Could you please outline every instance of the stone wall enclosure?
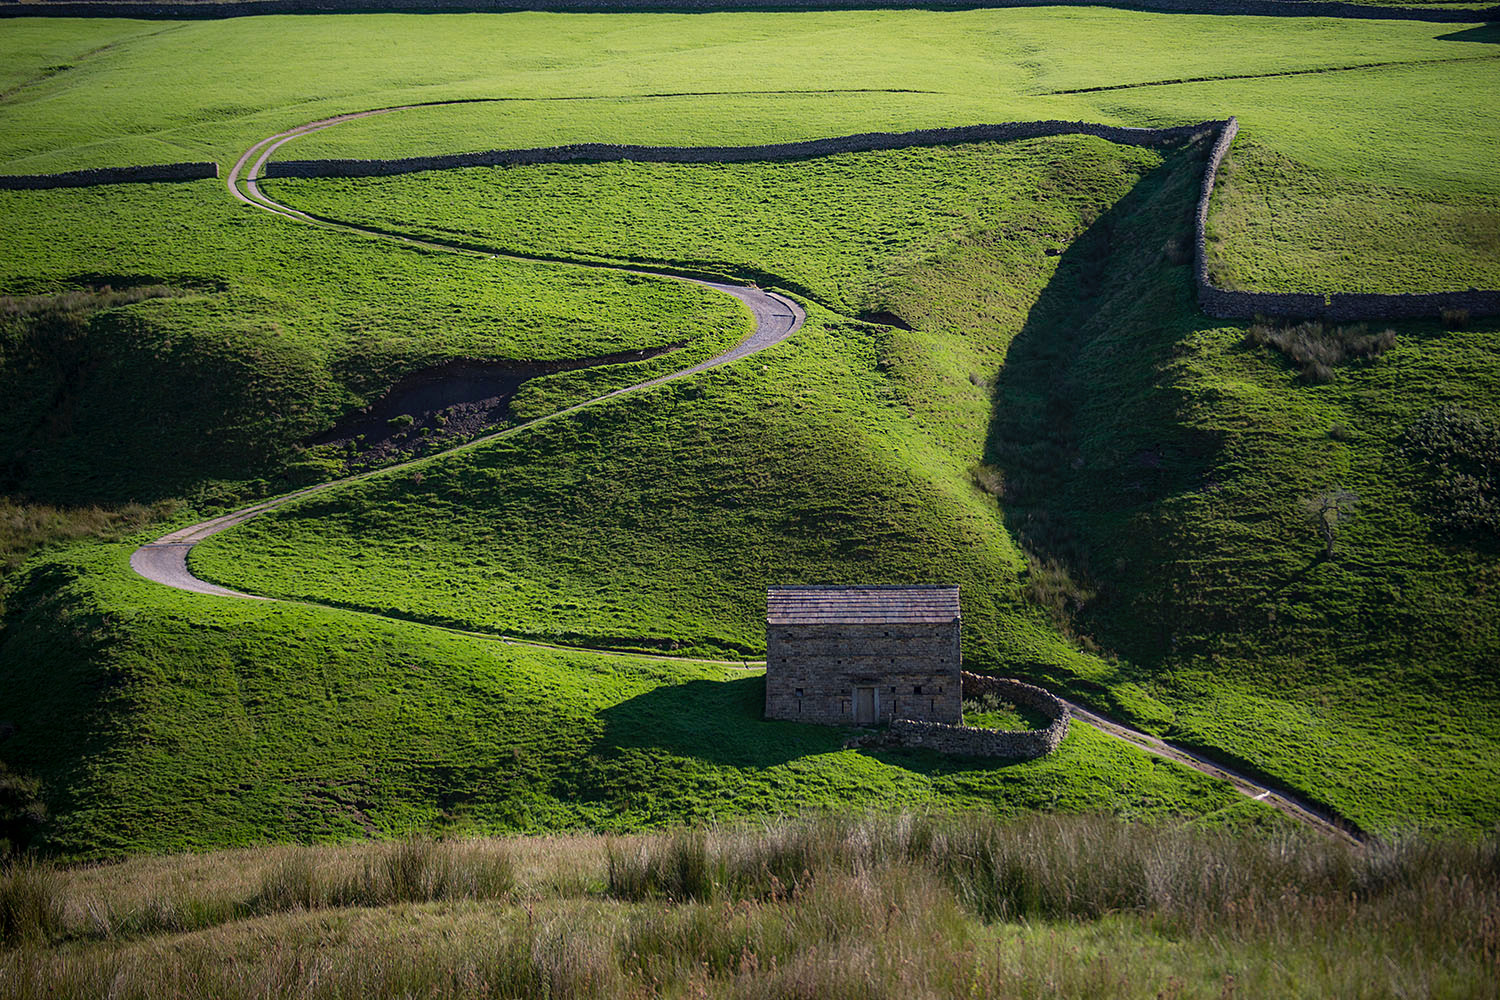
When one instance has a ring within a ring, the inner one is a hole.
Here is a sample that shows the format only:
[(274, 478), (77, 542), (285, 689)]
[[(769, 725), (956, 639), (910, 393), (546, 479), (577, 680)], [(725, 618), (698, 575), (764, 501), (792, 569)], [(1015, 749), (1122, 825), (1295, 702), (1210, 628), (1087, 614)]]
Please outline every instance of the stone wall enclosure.
[(886, 739), (887, 743), (910, 748), (924, 748), (955, 755), (1009, 759), (1029, 759), (1043, 756), (1055, 750), (1067, 733), (1071, 713), (1066, 703), (1042, 688), (1017, 680), (977, 674), (965, 671), (962, 676), (964, 698), (991, 693), (1042, 713), (1052, 720), (1051, 725), (1039, 730), (993, 730), (903, 719), (892, 720)]

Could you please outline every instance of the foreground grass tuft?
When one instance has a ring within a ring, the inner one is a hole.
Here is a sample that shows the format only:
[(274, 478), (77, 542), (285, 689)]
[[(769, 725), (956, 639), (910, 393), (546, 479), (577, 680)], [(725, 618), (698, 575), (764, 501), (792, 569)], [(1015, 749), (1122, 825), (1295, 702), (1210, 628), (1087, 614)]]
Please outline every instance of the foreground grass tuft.
[[(43, 878), (54, 919), (0, 949), (0, 982), (8, 996), (237, 997), (786, 997), (1113, 996), (1126, 997), (1496, 995), (1494, 968), (1500, 940), (1500, 838), (1412, 840), (1361, 851), (1323, 840), (1236, 837), (1165, 826), (1142, 827), (1100, 817), (1036, 818), (1007, 824), (979, 814), (831, 815), (758, 827), (672, 832), (608, 843), (589, 837), (496, 843), (419, 841), (340, 848), (275, 848), (172, 859), (140, 859), (109, 870), (27, 869), (26, 878)], [(223, 920), (187, 935), (145, 931), (91, 935), (81, 914), (120, 906), (127, 896), (166, 909), (219, 910)], [(327, 886), (344, 884), (351, 873), (366, 873), (379, 883), (372, 896), (328, 909)], [(464, 894), (495, 876), (497, 858), (519, 877), (497, 898)], [(247, 869), (260, 872), (261, 890), (243, 896)]]

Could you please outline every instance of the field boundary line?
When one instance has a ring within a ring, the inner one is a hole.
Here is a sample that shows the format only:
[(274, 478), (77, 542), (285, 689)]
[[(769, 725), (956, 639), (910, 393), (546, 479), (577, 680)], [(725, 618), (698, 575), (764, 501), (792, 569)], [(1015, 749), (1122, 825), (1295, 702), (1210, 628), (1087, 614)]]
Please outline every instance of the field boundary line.
[(1273, 79), (1287, 77), (1413, 66), (1437, 65), (1498, 59), (1500, 55), (1485, 55), (1409, 60), (1398, 60), (1247, 74), (1232, 74), (1160, 80), (1046, 91), (1047, 96), (1082, 94), (1199, 83), (1210, 83), (1236, 80)]

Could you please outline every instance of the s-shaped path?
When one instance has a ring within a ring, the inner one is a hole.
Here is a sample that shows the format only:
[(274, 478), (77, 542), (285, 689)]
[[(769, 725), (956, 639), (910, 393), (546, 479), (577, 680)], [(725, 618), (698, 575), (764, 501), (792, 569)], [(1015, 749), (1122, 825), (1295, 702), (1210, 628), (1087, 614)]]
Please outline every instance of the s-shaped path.
[[(274, 600), (233, 590), (195, 577), (187, 565), (188, 554), (197, 543), (298, 499), (355, 482), (396, 472), (422, 461), (466, 450), (571, 414), (585, 407), (740, 360), (784, 341), (805, 323), (805, 311), (787, 296), (753, 287), (705, 280), (689, 276), (596, 265), (574, 265), (671, 279), (708, 288), (737, 298), (752, 311), (755, 326), (749, 336), (725, 352), (681, 370), (618, 389), (545, 416), (479, 437), (460, 445), (413, 460), (298, 490), (174, 531), (138, 548), (131, 556), (131, 567), (144, 578), (181, 590), (219, 596), (264, 600)], [(225, 179), (228, 191), (236, 200), (271, 213), (300, 222), (425, 248), (472, 256), (499, 258), (510, 256), (500, 252), (485, 253), (415, 238), (383, 233), (352, 225), (316, 219), (270, 198), (259, 189), (257, 180), (267, 160), (281, 145), (295, 138), (351, 120), (424, 106), (408, 105), (330, 117), (262, 139), (243, 154)], [(501, 637), (510, 642), (527, 642), (513, 637)]]
[[(137, 549), (130, 558), (131, 567), (144, 578), (184, 591), (251, 600), (279, 600), (240, 592), (195, 577), (187, 565), (187, 555), (197, 543), (293, 501), (365, 479), (387, 475), (429, 459), (454, 454), (570, 414), (600, 402), (737, 361), (784, 341), (803, 325), (806, 315), (799, 305), (786, 296), (753, 287), (709, 281), (685, 275), (581, 263), (571, 265), (668, 278), (712, 289), (739, 299), (751, 310), (756, 324), (751, 334), (725, 353), (676, 372), (624, 387), (556, 412), (417, 459), (291, 492), (169, 533)], [(1192, 752), (1065, 700), (1073, 716), (1135, 747), (1226, 782), (1248, 798), (1261, 801), (1293, 819), (1336, 839), (1358, 844), (1349, 826), (1290, 793), (1277, 790)], [(500, 251), (488, 253), (312, 217), (265, 195), (256, 182), (269, 158), (281, 146), (295, 138), (355, 119), (427, 106), (413, 104), (340, 115), (306, 124), (262, 139), (243, 154), (225, 179), (229, 193), (240, 202), (298, 222), (441, 251), (491, 258), (510, 257)], [(491, 633), (464, 633), (510, 644), (552, 648), (556, 645)], [(683, 661), (690, 658), (658, 655), (653, 658)], [(606, 650), (588, 650), (601, 655), (625, 655)]]

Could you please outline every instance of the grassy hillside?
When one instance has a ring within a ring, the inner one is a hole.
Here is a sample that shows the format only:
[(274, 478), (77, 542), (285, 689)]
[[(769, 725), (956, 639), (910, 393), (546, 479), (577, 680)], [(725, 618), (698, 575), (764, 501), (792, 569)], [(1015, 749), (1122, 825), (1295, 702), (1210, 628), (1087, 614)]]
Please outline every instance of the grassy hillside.
[(641, 258), (757, 276), (803, 289), (847, 314), (885, 312), (894, 289), (980, 250), (986, 275), (948, 273), (915, 331), (863, 325), (820, 312), (794, 341), (743, 365), (611, 403), (580, 419), (423, 469), (420, 480), (390, 477), (292, 508), (194, 550), (195, 567), (233, 586), (553, 638), (750, 653), (762, 647), (764, 585), (791, 580), (951, 580), (965, 584), (970, 659), (998, 664), (1005, 618), (1026, 618), (1019, 579), (1022, 563), (970, 471), (982, 456), (991, 380), (1032, 298), (1042, 289), (1063, 247), (1160, 157), (1091, 139), (1067, 139), (831, 158), (792, 164), (690, 167), (562, 167), (500, 172), (484, 170), (374, 182), (282, 182), (269, 189), (305, 208), (398, 229), (415, 222), (421, 206), (467, 206), (420, 231), (534, 252)]
[[(1446, 331), (1431, 323), (1396, 324), (1393, 347), (1378, 357), (1345, 361), (1317, 381), (1277, 351), (1251, 343), (1244, 323), (1225, 327), (1195, 311), (1186, 269), (1162, 266), (1159, 219), (1193, 189), (1191, 176), (1147, 180), (1068, 255), (1013, 344), (997, 383), (990, 453), (1008, 526), (1021, 545), (1069, 570), (1053, 601), (1075, 634), (1114, 650), (1121, 657), (1105, 683), (1116, 690), (1140, 690), (1167, 710), (1158, 721), (1165, 731), (1277, 776), (1379, 829), (1425, 819), (1481, 827), (1494, 821), (1495, 729), (1497, 554), (1485, 531), (1456, 535), (1433, 491), (1443, 476), (1405, 444), (1410, 429), (1438, 404), (1451, 404), (1494, 418), (1497, 366), (1495, 322)], [(1330, 557), (1319, 525), (1319, 499), (1341, 493), (1353, 494)], [(1336, 332), (1309, 329), (1305, 336), (1318, 342)]]
[(1275, 828), (1278, 815), (1216, 782), (1077, 725), (1055, 754), (1034, 762), (1006, 765), (914, 752), (841, 749), (847, 731), (764, 720), (761, 672), (735, 667), (527, 648), (339, 611), (192, 596), (153, 585), (130, 573), (127, 545), (80, 546), (27, 570), (6, 621), (0, 655), (14, 681), (0, 689), (0, 716), (15, 730), (3, 746), (11, 767), (40, 779), (53, 817), (43, 843), (71, 855), (109, 856), (279, 841), (346, 840), (423, 828), (459, 832), (610, 830), (828, 809), (939, 806), (1012, 813), (1040, 807), (1070, 812), (1101, 810), (1162, 821), (1212, 815), (1214, 823)]
[[(736, 304), (674, 281), (462, 256), (419, 253), (371, 239), (339, 238), (282, 220), (246, 218), (214, 181), (0, 194), (9, 224), (0, 235), (0, 285), (13, 293), (0, 300), (0, 391), (15, 403), (0, 418), (0, 491), (38, 501), (73, 504), (154, 500), (189, 495), (212, 503), (329, 477), (339, 458), (307, 453), (300, 444), (340, 415), (380, 395), (403, 374), (456, 356), (486, 359), (562, 359), (688, 342), (673, 358), (570, 376), (547, 397), (556, 403), (591, 394), (629, 375), (676, 368), (733, 341), (747, 328), (748, 318)], [(78, 289), (145, 289), (121, 299), (119, 294), (68, 295)]]
[(153, 996), (294, 997), (785, 997), (1222, 997), (1228, 994), (1289, 997), (1491, 996), (1498, 853), (1495, 842), (1409, 841), (1378, 854), (1356, 854), (1324, 842), (1246, 839), (1072, 816), (1000, 822), (980, 816), (920, 813), (891, 818), (853, 817), (618, 839), (583, 837), (243, 850), (72, 870), (24, 868), (0, 877), (7, 947), (0, 943), (0, 978), (15, 997)]
[[(579, 165), (357, 181), (273, 182), (276, 194), (330, 214), (581, 259), (672, 261), (795, 286), (812, 301), (807, 329), (753, 361), (591, 409), (574, 419), (287, 508), (195, 552), (202, 573), (244, 586), (421, 620), (574, 642), (747, 657), (759, 648), (757, 592), (775, 579), (962, 582), (970, 662), (1039, 679), (1282, 781), (1382, 832), (1414, 824), (1486, 828), (1497, 819), (1494, 549), (1463, 524), (1494, 499), (1485, 459), (1444, 472), (1444, 443), (1413, 446), (1410, 426), (1435, 419), (1465, 447), (1490, 440), (1495, 325), (1399, 325), (1392, 348), (1308, 382), (1290, 360), (1195, 312), (1184, 262), (1201, 149), (1161, 154), (1065, 139), (729, 168)], [(1081, 725), (1048, 761), (1007, 768), (840, 749), (844, 734), (758, 722), (756, 678), (734, 668), (519, 648), (343, 610), (227, 603), (164, 591), (128, 574), (129, 545), (242, 498), (334, 476), (345, 459), (302, 443), (409, 372), (453, 358), (566, 358), (686, 342), (667, 357), (533, 383), (514, 404), (526, 416), (707, 355), (745, 331), (740, 307), (697, 288), (591, 270), (435, 254), (295, 224), (234, 204), (218, 182), (0, 194), (0, 393), (0, 472), (7, 564), (38, 543), (54, 544), (10, 578), (0, 639), (0, 759), (43, 782), (52, 848), (91, 856), (280, 839), (337, 839), (425, 826), (464, 830), (623, 829), (855, 802), (1092, 810), (1262, 826), (1266, 815), (1215, 784), (1126, 750)], [(207, 157), (227, 165), (261, 136), (333, 113), (427, 99), (518, 98), (369, 119), (289, 144), (282, 155), (390, 155), (576, 140), (739, 142), (1044, 116), (1158, 125), (1238, 114), (1244, 130), (1214, 214), (1214, 267), (1224, 281), (1255, 287), (1450, 287), (1497, 283), (1495, 146), (1500, 130), (1493, 28), (1052, 10), (642, 16), (297, 17), (184, 23), (9, 21), (0, 27), (11, 91), (0, 101), (0, 168), (10, 172)], [(1330, 559), (1305, 504), (1341, 490), (1359, 495)], [(1459, 404), (1479, 417), (1423, 417), (1437, 403)], [(126, 543), (67, 542), (95, 529)], [(1325, 335), (1261, 331), (1260, 341)]]
[[(419, 231), (552, 252), (643, 254), (758, 273), (770, 262), (829, 302), (909, 316), (917, 330), (858, 336), (858, 326), (808, 332), (764, 362), (764, 373), (736, 370), (603, 411), (584, 429), (556, 429), (425, 471), (420, 484), (394, 479), (292, 507), (197, 549), (199, 571), (231, 586), (573, 641), (747, 652), (758, 649), (759, 589), (782, 579), (956, 579), (966, 587), (966, 657), (1075, 686), (1154, 727), (1246, 763), (1377, 829), (1423, 820), (1484, 827), (1494, 815), (1494, 632), (1493, 553), (1442, 539), (1418, 491), (1418, 465), (1396, 447), (1409, 425), (1439, 401), (1484, 408), (1494, 392), (1493, 325), (1451, 332), (1403, 324), (1389, 353), (1341, 367), (1329, 385), (1306, 385), (1283, 358), (1238, 345), (1245, 331), (1204, 320), (1194, 307), (1183, 248), (1200, 155), (1178, 152), (1111, 206), (1157, 156), (1082, 138), (733, 167), (616, 166), (483, 170), (364, 181), (279, 182), (274, 190), (301, 206), (394, 228), (414, 223), (418, 205), (464, 204), (465, 211)], [(1359, 494), (1359, 518), (1344, 529), (1344, 558), (1319, 561), (1320, 538), (1303, 505), (1335, 489)], [(1023, 593), (1053, 604), (1080, 642), (1110, 650), (1120, 660), (1060, 656), (1039, 639)], [(986, 268), (997, 286), (1041, 288), (1025, 316), (972, 277)], [(589, 213), (540, 213), (537, 197), (590, 206)], [(981, 197), (952, 174), (1008, 180)], [(997, 531), (984, 485), (999, 495), (1009, 537)], [(1014, 553), (1011, 537), (1032, 554), (1029, 573)], [(1093, 207), (1050, 197), (1100, 195)], [(987, 428), (972, 406), (992, 399)], [(798, 385), (795, 409), (776, 402)], [(1057, 271), (1044, 250), (1064, 246)]]

